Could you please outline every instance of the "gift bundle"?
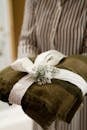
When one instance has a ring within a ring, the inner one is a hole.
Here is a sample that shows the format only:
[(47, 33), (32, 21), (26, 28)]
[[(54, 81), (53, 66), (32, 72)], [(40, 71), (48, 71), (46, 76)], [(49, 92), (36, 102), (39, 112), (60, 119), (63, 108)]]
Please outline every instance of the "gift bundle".
[(18, 59), (9, 66), (0, 72), (0, 100), (7, 102), (10, 104), (16, 104), (21, 105), (24, 112), (30, 117), (38, 123), (39, 125), (45, 129), (49, 127), (52, 123), (54, 121), (58, 118), (60, 120), (70, 123), (73, 117), (80, 106), (83, 100), (83, 99), (87, 92), (87, 56), (78, 55), (66, 56), (59, 52), (55, 50), (49, 50), (51, 51), (44, 52), (38, 55), (36, 59), (32, 62), (28, 57)]

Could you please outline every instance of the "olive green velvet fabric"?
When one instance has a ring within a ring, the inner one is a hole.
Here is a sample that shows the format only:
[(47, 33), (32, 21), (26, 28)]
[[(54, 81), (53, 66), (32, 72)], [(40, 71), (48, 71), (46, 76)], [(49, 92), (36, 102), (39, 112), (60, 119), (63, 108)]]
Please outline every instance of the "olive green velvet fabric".
[[(21, 104), (24, 111), (24, 112), (38, 123), (44, 128), (47, 128), (56, 118), (60, 118), (58, 119), (68, 122), (66, 123), (70, 123), (77, 110), (80, 106), (80, 105), (83, 100), (83, 98), (81, 90), (77, 87), (69, 82), (60, 80), (52, 79), (52, 84), (39, 85), (36, 83), (35, 83), (30, 87), (28, 89), (23, 97)], [(28, 73), (19, 72), (15, 71), (10, 67), (8, 67), (0, 72), (0, 100), (7, 102), (8, 102), (8, 97), (11, 90), (14, 84), (21, 78), (27, 74)], [(87, 57), (85, 56), (71, 56), (62, 60), (59, 65), (58, 65), (55, 67), (63, 68), (67, 69), (79, 74), (86, 80), (87, 80)]]

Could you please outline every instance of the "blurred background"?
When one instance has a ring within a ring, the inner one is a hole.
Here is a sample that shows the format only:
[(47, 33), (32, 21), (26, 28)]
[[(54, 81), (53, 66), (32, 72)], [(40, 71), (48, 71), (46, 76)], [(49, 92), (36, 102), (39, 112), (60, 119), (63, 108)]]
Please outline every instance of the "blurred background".
[[(7, 66), (17, 58), (17, 48), (19, 40), (19, 37), (23, 20), (24, 7), (25, 1), (25, 0), (0, 0), (0, 70)], [(32, 128), (32, 120), (25, 115), (22, 110), (21, 107), (13, 105), (14, 106), (9, 107), (9, 105), (0, 101), (0, 130), (13, 130), (17, 129), (24, 130), (31, 130)]]

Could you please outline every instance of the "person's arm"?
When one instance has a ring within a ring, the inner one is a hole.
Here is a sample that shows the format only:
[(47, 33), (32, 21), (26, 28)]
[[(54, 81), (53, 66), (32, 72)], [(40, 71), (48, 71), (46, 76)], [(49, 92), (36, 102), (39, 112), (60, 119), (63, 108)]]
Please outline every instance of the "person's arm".
[(82, 55), (87, 55), (87, 22), (86, 24), (86, 28), (84, 34), (83, 42)]
[(23, 22), (21, 33), (19, 41), (18, 50), (18, 58), (24, 57), (26, 56), (32, 59), (36, 59), (35, 58), (39, 52), (37, 46), (36, 31), (35, 18), (35, 14), (36, 4), (38, 4), (34, 1), (30, 0), (26, 0), (25, 5), (24, 17)]

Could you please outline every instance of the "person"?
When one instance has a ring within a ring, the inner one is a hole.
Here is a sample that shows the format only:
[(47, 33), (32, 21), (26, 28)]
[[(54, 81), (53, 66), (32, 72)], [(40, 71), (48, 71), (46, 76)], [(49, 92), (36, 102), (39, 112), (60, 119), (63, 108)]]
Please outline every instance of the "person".
[[(19, 41), (18, 50), (18, 57), (23, 57), (27, 56), (35, 59), (36, 56), (42, 52), (53, 49), (57, 50), (68, 56), (71, 55), (77, 54), (86, 55), (87, 53), (87, 0), (26, 0), (23, 24)], [(56, 120), (50, 127), (49, 130), (87, 130), (87, 123), (86, 125), (87, 119), (87, 97), (85, 97), (83, 102), (83, 106), (82, 108), (78, 110), (71, 123), (69, 124), (66, 123), (61, 121)], [(37, 130), (41, 130), (41, 128), (35, 121), (32, 129)]]

